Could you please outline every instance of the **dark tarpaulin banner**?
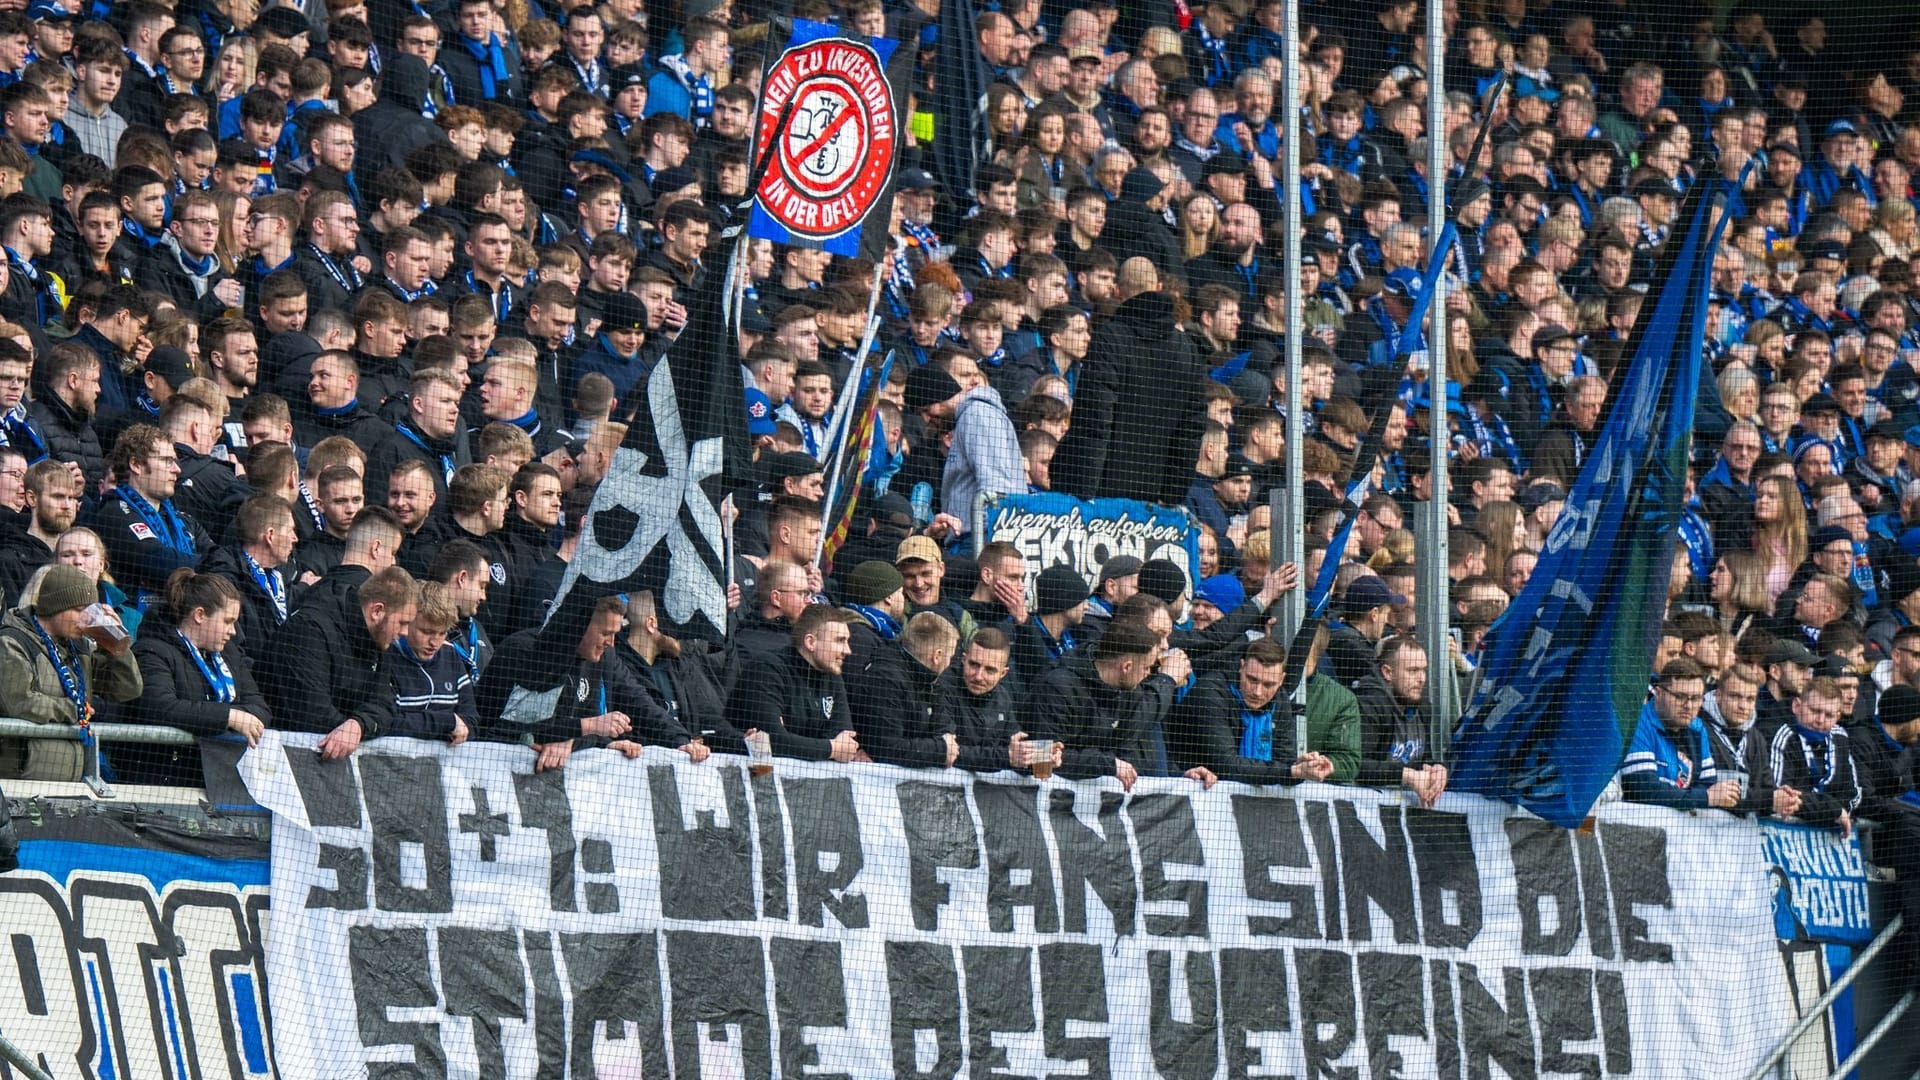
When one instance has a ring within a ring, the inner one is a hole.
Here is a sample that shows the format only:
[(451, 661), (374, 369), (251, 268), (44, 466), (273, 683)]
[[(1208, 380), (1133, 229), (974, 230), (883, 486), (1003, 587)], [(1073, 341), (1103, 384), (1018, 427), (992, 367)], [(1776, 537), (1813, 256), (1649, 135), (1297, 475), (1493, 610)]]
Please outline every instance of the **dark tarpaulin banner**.
[(1565, 828), (1578, 826), (1615, 774), (1637, 722), (1665, 609), (1672, 554), (1685, 495), (1705, 326), (1708, 286), (1718, 235), (1709, 218), (1710, 200), (1695, 194), (1687, 233), (1673, 237), (1657, 299), (1640, 315), (1636, 350), (1607, 419), (1542, 550), (1532, 578), (1488, 635), (1481, 681), (1450, 752), (1451, 788), (1509, 800)]
[(274, 812), (270, 977), (277, 1050), (284, 1080), (377, 1076), (723, 1078), (1425, 1076), (1629, 1075), (1648, 1078), (1746, 1074), (1793, 1018), (1785, 968), (1777, 961), (1759, 826), (1749, 820), (1614, 803), (1590, 834), (1558, 829), (1497, 802), (1449, 793), (1430, 811), (1396, 793), (1311, 785), (1284, 789), (1143, 779), (1127, 794), (1111, 779), (1085, 782), (781, 760), (761, 778), (727, 755), (696, 765), (674, 751), (576, 753), (564, 770), (533, 774), (531, 752), (507, 745), (375, 740), (343, 762), (321, 762), (311, 737), (270, 732), (241, 764), (251, 791)]
[(890, 63), (898, 53), (909, 64), (911, 56), (890, 39), (853, 40), (831, 25), (796, 19), (786, 48), (765, 73), (756, 134), (756, 156), (766, 162), (751, 213), (749, 234), (783, 244), (810, 243), (843, 257), (859, 255), (864, 224), (876, 209), (884, 213), (898, 151), (905, 144), (902, 117), (904, 66)]
[(974, 170), (990, 153), (991, 142), (984, 110), (985, 94), (995, 76), (975, 45), (975, 23), (980, 9), (972, 0), (942, 0), (932, 94), (927, 108), (934, 116), (934, 135), (931, 146), (933, 171), (948, 193), (958, 201), (960, 210), (971, 205)]

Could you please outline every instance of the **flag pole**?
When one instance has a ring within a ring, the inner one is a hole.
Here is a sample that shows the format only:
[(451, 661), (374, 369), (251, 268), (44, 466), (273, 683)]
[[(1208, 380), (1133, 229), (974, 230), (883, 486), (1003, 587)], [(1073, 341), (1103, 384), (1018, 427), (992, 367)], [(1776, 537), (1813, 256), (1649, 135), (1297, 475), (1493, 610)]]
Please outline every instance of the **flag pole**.
[(821, 568), (828, 531), (832, 528), (833, 508), (837, 501), (843, 481), (842, 469), (857, 402), (866, 361), (877, 336), (879, 321), (875, 315), (884, 277), (885, 261), (876, 261), (870, 291), (865, 332), (840, 397), (830, 427), (834, 450), (832, 463), (828, 470), (828, 488), (822, 509), (822, 528), (812, 563), (815, 568)]
[[(1429, 360), (1430, 434), (1430, 498), (1428, 504), (1416, 507), (1420, 556), (1416, 566), (1416, 620), (1429, 659), (1426, 698), (1430, 708), (1429, 745), (1437, 759), (1445, 761), (1448, 736), (1460, 708), (1449, 647), (1451, 614), (1448, 539), (1448, 437), (1446, 284), (1444, 270), (1437, 282), (1426, 339)], [(1428, 229), (1436, 244), (1448, 225), (1446, 112), (1444, 3), (1440, 0), (1428, 0), (1427, 36), (1428, 122)], [(1472, 146), (1465, 179), (1471, 179), (1489, 124), (1483, 124)], [(1494, 102), (1502, 91), (1495, 88)]]

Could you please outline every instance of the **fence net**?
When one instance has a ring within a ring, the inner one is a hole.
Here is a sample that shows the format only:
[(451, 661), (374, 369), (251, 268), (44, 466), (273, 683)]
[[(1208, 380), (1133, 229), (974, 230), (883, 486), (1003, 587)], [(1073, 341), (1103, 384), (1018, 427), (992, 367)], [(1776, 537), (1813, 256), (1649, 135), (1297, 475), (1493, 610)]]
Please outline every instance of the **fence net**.
[(0, 5), (0, 770), (19, 853), (0, 840), (0, 1077), (1437, 1077), (1911, 1075), (1920, 906), (1920, 296), (1914, 293), (1920, 47), (1904, 5), (1463, 2), (815, 0), (241, 4)]

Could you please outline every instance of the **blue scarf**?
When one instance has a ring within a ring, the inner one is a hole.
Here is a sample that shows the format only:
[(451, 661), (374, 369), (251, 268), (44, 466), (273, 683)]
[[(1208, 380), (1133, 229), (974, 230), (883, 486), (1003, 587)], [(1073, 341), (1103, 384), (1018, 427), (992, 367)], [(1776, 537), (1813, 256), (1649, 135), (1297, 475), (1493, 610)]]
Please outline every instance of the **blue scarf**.
[[(504, 325), (513, 306), (513, 292), (511, 284), (503, 276), (499, 289), (491, 294), (490, 300), (497, 319)], [(478, 283), (471, 269), (465, 271), (465, 280), (471, 292), (476, 295), (486, 295), (485, 287)]]
[(465, 663), (471, 676), (477, 679), (479, 675), (479, 669), (477, 661), (481, 645), (480, 630), (477, 622), (470, 617), (466, 620), (467, 628), (466, 639), (464, 645), (449, 634), (447, 644)]
[(0, 417), (0, 436), (8, 447), (19, 451), (27, 457), (29, 466), (48, 459), (45, 439), (21, 408), (17, 408)]
[(450, 485), (457, 467), (453, 454), (442, 453), (428, 446), (423, 437), (412, 429), (409, 423), (403, 422), (396, 426), (396, 431), (430, 456), (437, 457), (442, 467), (444, 480)]
[[(1816, 732), (1804, 726), (1796, 719), (1792, 723), (1792, 727), (1800, 736), (1805, 747), (1805, 756), (1810, 775), (1814, 778), (1813, 789), (1817, 792), (1825, 792), (1836, 774), (1839, 756), (1847, 752), (1835, 743), (1831, 732)], [(1818, 773), (1818, 761), (1813, 750), (1816, 745), (1823, 745), (1827, 747), (1825, 774)]]
[(159, 539), (172, 550), (184, 554), (192, 554), (195, 549), (191, 531), (169, 500), (164, 500), (156, 507), (129, 484), (121, 484), (114, 492), (135, 511)]
[(856, 604), (848, 604), (849, 609), (862, 617), (879, 635), (883, 640), (891, 642), (897, 639), (901, 632), (902, 628), (899, 622), (884, 612), (872, 607)]
[(57, 675), (64, 693), (76, 709), (76, 722), (82, 729), (83, 741), (91, 745), (92, 739), (86, 728), (91, 715), (85, 674), (72, 658), (71, 649), (63, 650), (51, 637), (37, 616), (29, 616), (28, 621), (32, 624)]
[(212, 691), (214, 700), (223, 703), (231, 703), (236, 699), (235, 679), (222, 653), (203, 654), (187, 637), (184, 632), (177, 630), (180, 640)]
[(496, 101), (499, 95), (500, 85), (510, 80), (510, 73), (504, 51), (497, 35), (490, 34), (485, 42), (477, 42), (462, 36), (457, 41), (473, 59), (477, 61), (483, 98), (487, 101)]
[(1241, 757), (1251, 760), (1272, 762), (1273, 754), (1275, 701), (1271, 701), (1264, 711), (1256, 711), (1246, 706), (1242, 692), (1237, 685), (1230, 685), (1229, 690), (1241, 709), (1242, 730), (1238, 753)]
[(314, 244), (308, 243), (308, 247), (326, 272), (343, 290), (350, 294), (357, 292), (362, 284), (362, 276), (350, 261), (336, 262), (331, 256), (321, 250)]
[(262, 567), (250, 553), (243, 552), (242, 557), (254, 582), (266, 593), (272, 603), (277, 623), (285, 621), (289, 614), (287, 595), (282, 574), (278, 568), (269, 570)]
[(123, 220), (123, 227), (126, 232), (150, 248), (159, 244), (168, 234), (163, 231), (150, 231), (130, 217)]

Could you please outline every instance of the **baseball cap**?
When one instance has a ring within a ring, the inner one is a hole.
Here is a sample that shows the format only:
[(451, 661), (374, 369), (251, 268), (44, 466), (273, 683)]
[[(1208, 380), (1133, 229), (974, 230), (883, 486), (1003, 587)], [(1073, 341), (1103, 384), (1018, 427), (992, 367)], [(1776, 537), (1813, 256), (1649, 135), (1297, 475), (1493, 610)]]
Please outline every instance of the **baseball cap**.
[(1796, 640), (1788, 639), (1779, 639), (1769, 648), (1765, 656), (1765, 662), (1768, 666), (1785, 663), (1807, 666), (1812, 666), (1818, 662), (1818, 657), (1803, 644)]
[(1417, 295), (1423, 287), (1423, 282), (1419, 273), (1411, 268), (1404, 267), (1393, 271), (1386, 276), (1384, 288), (1388, 295), (1411, 298)]
[(1666, 180), (1652, 177), (1646, 177), (1634, 184), (1631, 190), (1631, 194), (1634, 198), (1653, 197), (1678, 198), (1679, 194), (1674, 188), (1671, 182)]
[(1349, 584), (1342, 600), (1342, 609), (1347, 612), (1360, 612), (1386, 605), (1400, 605), (1406, 603), (1406, 597), (1391, 591), (1382, 578), (1374, 575), (1366, 575), (1355, 579)]
[(778, 428), (773, 418), (773, 407), (768, 396), (760, 390), (750, 388), (745, 391), (745, 403), (748, 421), (748, 431), (750, 436), (754, 437), (774, 435)]
[(1105, 59), (1104, 53), (1097, 46), (1089, 45), (1079, 45), (1073, 47), (1069, 52), (1069, 59), (1071, 64), (1078, 64), (1084, 62), (1089, 62), (1097, 64), (1103, 63)]
[(1900, 726), (1920, 718), (1920, 691), (1902, 683), (1897, 683), (1880, 694), (1877, 700), (1877, 715), (1882, 727)]
[(150, 352), (144, 365), (145, 371), (158, 375), (166, 381), (169, 387), (176, 390), (194, 376), (192, 360), (184, 350), (171, 346), (159, 346)]
[(801, 451), (787, 451), (768, 456), (767, 474), (770, 483), (777, 484), (785, 479), (806, 476), (823, 472), (825, 468), (820, 461)]
[(1844, 528), (1834, 525), (1827, 525), (1813, 530), (1809, 538), (1809, 550), (1815, 552), (1822, 550), (1828, 545), (1835, 542), (1846, 542), (1851, 543), (1851, 536)]
[(911, 561), (919, 561), (939, 565), (944, 564), (944, 556), (937, 542), (927, 536), (915, 535), (902, 540), (897, 549), (895, 561), (896, 565)]
[(1903, 429), (1897, 422), (1889, 419), (1883, 419), (1873, 424), (1866, 433), (1867, 439), (1883, 439), (1898, 442), (1905, 440), (1907, 429)]
[(1524, 511), (1530, 512), (1553, 502), (1564, 502), (1567, 497), (1566, 491), (1558, 484), (1547, 482), (1530, 484), (1516, 496), (1515, 502)]
[(1533, 347), (1536, 351), (1547, 346), (1570, 339), (1576, 339), (1577, 335), (1566, 327), (1555, 324), (1548, 324), (1538, 329), (1533, 336), (1532, 341)]
[(938, 182), (926, 169), (916, 168), (908, 168), (901, 171), (895, 183), (896, 190), (909, 191), (936, 191), (940, 188)]
[(27, 12), (29, 19), (34, 22), (71, 22), (79, 18), (76, 14), (65, 9), (50, 0), (34, 0)]
[(1202, 165), (1202, 176), (1225, 175), (1244, 175), (1246, 171), (1246, 163), (1238, 154), (1227, 152), (1216, 153)]
[(290, 7), (276, 7), (260, 12), (252, 25), (281, 38), (291, 39), (303, 33), (308, 33), (311, 29), (305, 17)]
[(1803, 415), (1809, 415), (1817, 413), (1836, 413), (1840, 411), (1838, 404), (1832, 396), (1824, 392), (1817, 392), (1812, 395), (1802, 404), (1801, 411)]
[(1806, 244), (1801, 250), (1803, 255), (1809, 260), (1825, 260), (1843, 262), (1847, 260), (1846, 247), (1837, 240), (1825, 239)]
[(1830, 138), (1842, 135), (1855, 135), (1860, 134), (1859, 128), (1849, 119), (1842, 118), (1836, 120), (1829, 124), (1824, 133), (1823, 138)]
[(1901, 555), (1887, 559), (1879, 572), (1878, 591), (1886, 604), (1898, 603), (1920, 589), (1920, 565), (1910, 556)]

